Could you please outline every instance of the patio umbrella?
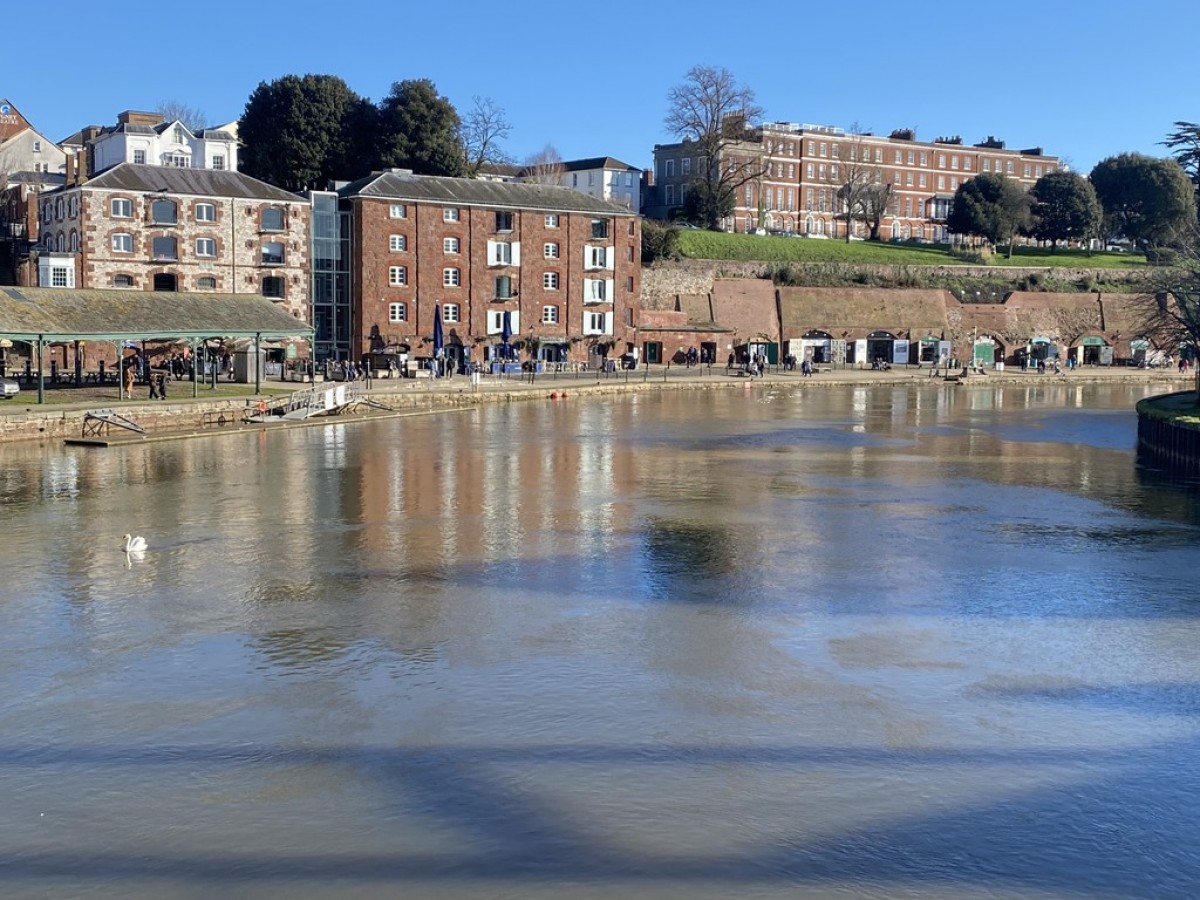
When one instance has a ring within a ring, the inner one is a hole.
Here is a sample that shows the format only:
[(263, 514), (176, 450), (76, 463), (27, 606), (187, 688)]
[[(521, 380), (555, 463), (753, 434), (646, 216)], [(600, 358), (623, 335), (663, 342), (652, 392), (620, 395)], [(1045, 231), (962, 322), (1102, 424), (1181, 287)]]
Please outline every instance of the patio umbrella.
[(502, 330), (501, 334), (502, 340), (502, 357), (507, 361), (510, 357), (510, 352), (509, 343), (512, 336), (511, 315), (510, 311), (505, 310), (503, 314), (502, 319)]
[(434, 372), (438, 372), (439, 361), (444, 357), (444, 333), (440, 305), (435, 307), (435, 315), (433, 337), (433, 346), (435, 361)]

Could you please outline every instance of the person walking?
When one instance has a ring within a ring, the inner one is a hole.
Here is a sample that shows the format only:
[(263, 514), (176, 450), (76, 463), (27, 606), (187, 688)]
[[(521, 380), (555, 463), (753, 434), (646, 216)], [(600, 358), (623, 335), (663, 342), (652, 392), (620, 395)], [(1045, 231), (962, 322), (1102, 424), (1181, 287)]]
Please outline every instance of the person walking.
[(152, 373), (148, 379), (149, 389), (148, 399), (151, 400), (159, 399), (160, 395), (158, 389), (158, 383), (157, 376)]

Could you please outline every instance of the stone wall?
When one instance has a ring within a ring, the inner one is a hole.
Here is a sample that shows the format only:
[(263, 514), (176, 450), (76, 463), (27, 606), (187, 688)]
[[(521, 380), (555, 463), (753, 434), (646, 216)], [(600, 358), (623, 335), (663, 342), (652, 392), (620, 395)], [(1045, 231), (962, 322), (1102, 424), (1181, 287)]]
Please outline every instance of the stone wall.
[[(1131, 284), (1137, 282), (1139, 273), (1127, 273), (1107, 269), (938, 265), (934, 266), (851, 265), (831, 263), (793, 264), (793, 269), (801, 274), (806, 267), (822, 275), (814, 284), (827, 285), (830, 273), (839, 270), (869, 274), (901, 281), (906, 274), (927, 278), (1001, 280), (1013, 282), (1034, 275), (1052, 278), (1057, 282), (1076, 282), (1098, 279), (1111, 283), (1128, 279)], [(717, 278), (762, 278), (764, 274), (779, 263), (684, 259), (676, 261), (660, 261), (642, 270), (642, 297), (654, 298), (682, 294), (710, 293)]]

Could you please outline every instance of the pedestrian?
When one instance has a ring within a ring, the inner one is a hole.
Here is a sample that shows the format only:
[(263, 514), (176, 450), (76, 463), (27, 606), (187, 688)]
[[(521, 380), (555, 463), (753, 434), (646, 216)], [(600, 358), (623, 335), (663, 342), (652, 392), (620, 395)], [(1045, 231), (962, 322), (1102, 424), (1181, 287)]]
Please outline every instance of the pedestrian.
[(169, 380), (165, 372), (164, 372), (157, 375), (158, 388), (159, 392), (159, 397), (162, 401), (167, 399), (167, 387)]
[(148, 380), (149, 386), (149, 390), (148, 399), (150, 400), (159, 399), (160, 395), (159, 396), (157, 377), (152, 374)]
[(132, 399), (132, 393), (135, 381), (135, 370), (132, 361), (127, 361), (123, 373), (123, 379), (124, 397), (127, 399)]

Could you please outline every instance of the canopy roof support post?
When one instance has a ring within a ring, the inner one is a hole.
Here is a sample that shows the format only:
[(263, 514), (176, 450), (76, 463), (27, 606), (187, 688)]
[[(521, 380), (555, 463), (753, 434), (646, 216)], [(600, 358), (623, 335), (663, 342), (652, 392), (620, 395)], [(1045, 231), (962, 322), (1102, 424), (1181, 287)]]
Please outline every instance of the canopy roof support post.
[(192, 395), (193, 399), (198, 398), (199, 381), (202, 376), (200, 365), (200, 361), (197, 356), (197, 339), (193, 337), (189, 342), (191, 350), (191, 367)]
[(262, 337), (260, 332), (255, 333), (254, 358), (255, 386), (255, 395), (261, 394), (261, 379), (262, 369), (261, 348)]
[(38, 360), (37, 378), (38, 390), (38, 404), (44, 404), (45, 400), (45, 387), (43, 367), (43, 349), (44, 345), (43, 336), (39, 335), (36, 341), (36, 349)]

